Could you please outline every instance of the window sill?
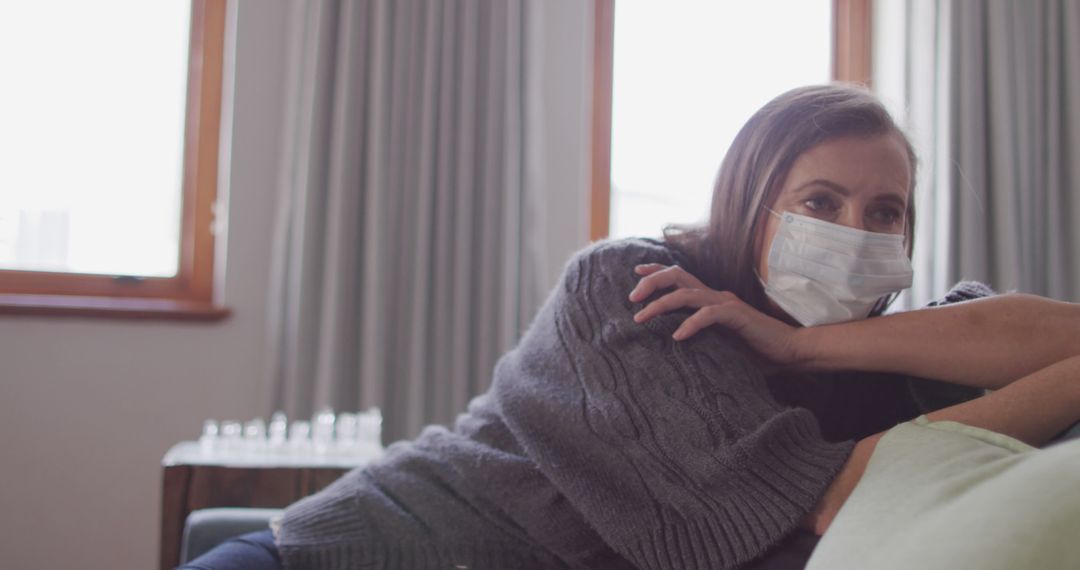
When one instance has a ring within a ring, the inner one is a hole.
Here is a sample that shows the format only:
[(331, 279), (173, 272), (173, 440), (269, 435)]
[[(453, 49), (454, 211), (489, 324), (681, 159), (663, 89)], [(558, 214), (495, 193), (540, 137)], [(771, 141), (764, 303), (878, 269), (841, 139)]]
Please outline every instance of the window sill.
[(54, 295), (0, 294), (0, 315), (65, 316), (119, 319), (204, 321), (220, 321), (231, 315), (231, 309), (206, 302), (174, 299), (123, 297), (101, 297)]

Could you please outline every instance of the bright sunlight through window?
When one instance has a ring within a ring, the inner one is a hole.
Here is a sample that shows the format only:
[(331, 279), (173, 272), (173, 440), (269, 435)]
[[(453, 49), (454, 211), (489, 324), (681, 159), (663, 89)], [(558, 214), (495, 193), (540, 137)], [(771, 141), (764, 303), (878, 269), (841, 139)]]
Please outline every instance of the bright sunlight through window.
[(82, 0), (0, 2), (0, 71), (5, 79), (0, 95), (0, 269), (166, 277), (177, 273), (181, 216), (182, 159), (191, 1), (116, 0), (89, 2)]
[(715, 175), (726, 150), (740, 127), (758, 107), (782, 92), (797, 86), (827, 82), (830, 78), (831, 46), (831, 0), (670, 0), (664, 2), (618, 1), (615, 11), (613, 68), (611, 198), (611, 237), (659, 236), (666, 225), (701, 222), (707, 218)]

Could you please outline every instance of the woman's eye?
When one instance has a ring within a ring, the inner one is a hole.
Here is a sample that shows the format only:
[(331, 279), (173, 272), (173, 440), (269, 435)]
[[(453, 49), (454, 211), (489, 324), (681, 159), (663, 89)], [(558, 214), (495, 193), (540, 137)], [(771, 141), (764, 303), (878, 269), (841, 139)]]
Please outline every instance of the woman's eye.
[(836, 209), (836, 205), (833, 199), (826, 196), (820, 196), (807, 199), (803, 203), (807, 209), (813, 212), (830, 212)]
[(872, 212), (872, 217), (877, 224), (894, 225), (903, 219), (903, 214), (899, 209), (893, 208), (881, 208)]

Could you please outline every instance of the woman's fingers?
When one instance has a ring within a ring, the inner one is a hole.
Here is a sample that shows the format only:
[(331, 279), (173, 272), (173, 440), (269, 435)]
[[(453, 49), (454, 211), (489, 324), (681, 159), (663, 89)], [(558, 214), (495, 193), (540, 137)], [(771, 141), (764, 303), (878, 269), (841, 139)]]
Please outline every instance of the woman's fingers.
[(641, 323), (664, 313), (681, 308), (698, 308), (677, 327), (672, 336), (677, 341), (682, 341), (713, 325), (718, 325), (741, 336), (751, 348), (771, 363), (782, 366), (796, 366), (805, 361), (806, 341), (799, 342), (796, 328), (761, 312), (742, 301), (733, 293), (726, 291), (716, 291), (701, 285), (699, 281), (677, 267), (642, 267), (634, 270), (644, 273), (651, 271), (639, 284), (631, 296), (631, 300), (637, 298), (644, 299), (655, 290), (678, 285), (677, 289), (651, 302), (634, 316), (635, 322)]
[(663, 266), (659, 264), (647, 264), (635, 267), (635, 272), (641, 274), (648, 273), (645, 277), (641, 279), (629, 295), (630, 302), (638, 302), (647, 298), (656, 290), (672, 286), (676, 284), (677, 278), (677, 266)]
[(650, 273), (640, 280), (629, 296), (630, 301), (638, 302), (647, 298), (655, 291), (671, 287), (690, 288), (705, 288), (702, 283), (679, 266), (664, 266), (657, 264), (647, 264), (635, 267), (635, 272), (641, 271)]
[(682, 322), (672, 336), (677, 341), (688, 339), (709, 326), (719, 325), (740, 335), (752, 348), (772, 362), (784, 365), (797, 361), (799, 356), (794, 337), (795, 328), (762, 313), (743, 302), (731, 292), (714, 290), (707, 287), (699, 280), (678, 266), (666, 266), (658, 264), (644, 264), (634, 267), (635, 272), (644, 276), (630, 294), (630, 301), (637, 302), (646, 299), (656, 291), (671, 288), (675, 289), (648, 304), (634, 316), (635, 322), (641, 323), (664, 313), (681, 308), (694, 308), (699, 309)]
[(686, 340), (709, 326), (717, 325), (737, 334), (756, 352), (771, 363), (784, 367), (797, 366), (806, 361), (806, 340), (800, 341), (797, 335), (798, 329), (766, 315), (741, 301), (735, 300), (729, 302), (705, 306), (686, 319), (671, 336), (677, 341)]
[(645, 276), (650, 275), (660, 270), (667, 268), (668, 266), (660, 264), (654, 263), (648, 264), (643, 264), (635, 266), (634, 270), (638, 275)]
[(721, 304), (730, 301), (735, 296), (726, 292), (719, 292), (708, 289), (700, 289), (682, 288), (669, 293), (650, 303), (643, 309), (634, 315), (635, 322), (641, 323), (661, 314), (684, 307), (702, 308), (711, 305)]
[(689, 338), (706, 327), (716, 324), (732, 329), (738, 329), (738, 310), (735, 303), (726, 303), (721, 305), (711, 305), (703, 307), (685, 320), (672, 335), (674, 339), (680, 341)]

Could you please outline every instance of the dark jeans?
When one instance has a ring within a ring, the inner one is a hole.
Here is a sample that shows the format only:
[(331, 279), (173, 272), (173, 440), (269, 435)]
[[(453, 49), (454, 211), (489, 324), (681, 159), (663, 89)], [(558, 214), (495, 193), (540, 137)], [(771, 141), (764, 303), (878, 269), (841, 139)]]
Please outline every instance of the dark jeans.
[(178, 570), (283, 570), (271, 530), (265, 530), (251, 533), (230, 539), (194, 560), (187, 563)]

